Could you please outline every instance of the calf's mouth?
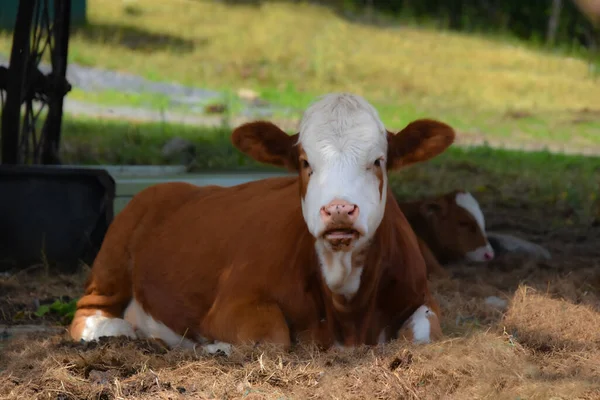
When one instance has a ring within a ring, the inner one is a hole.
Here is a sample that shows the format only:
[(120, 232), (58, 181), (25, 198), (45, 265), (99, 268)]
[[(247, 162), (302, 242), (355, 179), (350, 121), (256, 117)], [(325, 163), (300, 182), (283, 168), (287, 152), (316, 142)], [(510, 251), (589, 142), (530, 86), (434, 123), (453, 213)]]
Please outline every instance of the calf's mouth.
[(331, 228), (325, 230), (321, 236), (321, 238), (328, 242), (331, 247), (335, 250), (342, 249), (351, 246), (354, 241), (358, 239), (362, 235), (359, 231), (353, 228)]

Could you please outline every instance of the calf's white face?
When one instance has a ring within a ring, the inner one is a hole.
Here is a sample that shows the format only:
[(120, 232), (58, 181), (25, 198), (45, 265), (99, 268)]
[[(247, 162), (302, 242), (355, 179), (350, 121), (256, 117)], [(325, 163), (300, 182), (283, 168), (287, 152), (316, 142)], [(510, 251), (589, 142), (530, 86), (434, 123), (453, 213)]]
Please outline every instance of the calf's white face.
[(468, 250), (465, 254), (465, 258), (470, 261), (479, 262), (491, 261), (494, 257), (494, 250), (487, 238), (485, 227), (485, 221), (483, 213), (477, 200), (468, 192), (460, 192), (456, 194), (455, 201), (458, 206), (470, 213), (475, 220), (479, 229), (476, 231), (478, 235), (478, 240), (471, 240), (476, 247)]
[(420, 205), (420, 215), (424, 218), (412, 223), (416, 223), (415, 230), (423, 236), (440, 261), (444, 263), (466, 260), (477, 262), (484, 262), (492, 260), (495, 256), (494, 251), (487, 238), (484, 216), (479, 204), (471, 193), (460, 190), (456, 190), (437, 197), (422, 201)]
[(287, 168), (298, 173), (299, 191), (303, 216), (309, 231), (316, 239), (316, 249), (322, 264), (321, 268), (328, 286), (335, 293), (351, 296), (359, 289), (363, 265), (355, 265), (359, 257), (353, 258), (354, 250), (363, 247), (375, 234), (384, 216), (388, 189), (386, 172), (429, 159), (443, 152), (454, 141), (454, 131), (450, 126), (434, 120), (424, 119), (413, 121), (397, 134), (387, 131), (374, 108), (362, 97), (346, 93), (335, 93), (322, 96), (305, 111), (297, 134), (289, 135), (270, 122), (261, 121), (245, 124), (235, 129), (231, 138), (235, 147), (258, 161)]
[(386, 163), (388, 146), (387, 132), (379, 118), (377, 111), (363, 99), (357, 96), (331, 94), (324, 97), (307, 109), (301, 122), (298, 141), (300, 166), (306, 178), (306, 190), (301, 200), (303, 214), (309, 230), (314, 237), (323, 242), (326, 248), (333, 251), (359, 247), (371, 238), (382, 220), (385, 208), (387, 184)]

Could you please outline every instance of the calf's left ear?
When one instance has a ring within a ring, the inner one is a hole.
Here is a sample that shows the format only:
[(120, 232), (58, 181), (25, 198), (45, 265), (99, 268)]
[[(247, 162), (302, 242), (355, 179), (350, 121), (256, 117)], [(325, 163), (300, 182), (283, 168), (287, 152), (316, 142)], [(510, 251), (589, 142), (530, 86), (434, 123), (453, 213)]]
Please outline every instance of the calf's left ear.
[(265, 121), (258, 121), (244, 124), (236, 128), (231, 135), (231, 139), (233, 146), (243, 153), (259, 162), (286, 168), (293, 171), (298, 171), (298, 158), (297, 149), (295, 145), (298, 137), (297, 134), (291, 136), (272, 123)]
[(412, 164), (425, 161), (434, 157), (440, 154), (444, 151), (454, 142), (455, 136), (455, 132), (449, 125), (435, 120), (427, 119), (421, 119), (412, 122), (402, 130), (396, 134), (388, 132), (388, 142), (387, 169), (392, 170), (400, 168)]

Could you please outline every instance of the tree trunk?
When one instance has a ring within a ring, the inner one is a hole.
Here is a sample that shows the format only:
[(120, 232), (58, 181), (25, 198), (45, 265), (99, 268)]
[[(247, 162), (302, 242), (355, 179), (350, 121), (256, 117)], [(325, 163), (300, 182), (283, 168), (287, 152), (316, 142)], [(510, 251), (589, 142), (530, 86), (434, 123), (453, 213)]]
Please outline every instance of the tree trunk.
[(551, 14), (548, 22), (548, 26), (546, 38), (546, 43), (550, 46), (554, 44), (559, 24), (561, 9), (562, 11), (562, 0), (552, 0), (552, 5)]
[(373, 19), (374, 7), (373, 0), (366, 0), (366, 19), (367, 23), (373, 23)]

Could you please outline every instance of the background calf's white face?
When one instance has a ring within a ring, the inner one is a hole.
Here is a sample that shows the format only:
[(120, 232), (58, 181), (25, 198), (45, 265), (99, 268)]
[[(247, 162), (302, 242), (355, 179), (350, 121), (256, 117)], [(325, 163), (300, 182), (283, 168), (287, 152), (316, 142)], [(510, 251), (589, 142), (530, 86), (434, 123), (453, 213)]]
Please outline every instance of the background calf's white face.
[(494, 250), (487, 238), (485, 227), (485, 221), (483, 213), (478, 202), (468, 191), (464, 193), (457, 193), (455, 200), (456, 204), (464, 209), (471, 214), (479, 226), (480, 232), (483, 236), (485, 240), (485, 245), (468, 252), (465, 255), (467, 260), (477, 262), (483, 262), (492, 260), (494, 257)]

